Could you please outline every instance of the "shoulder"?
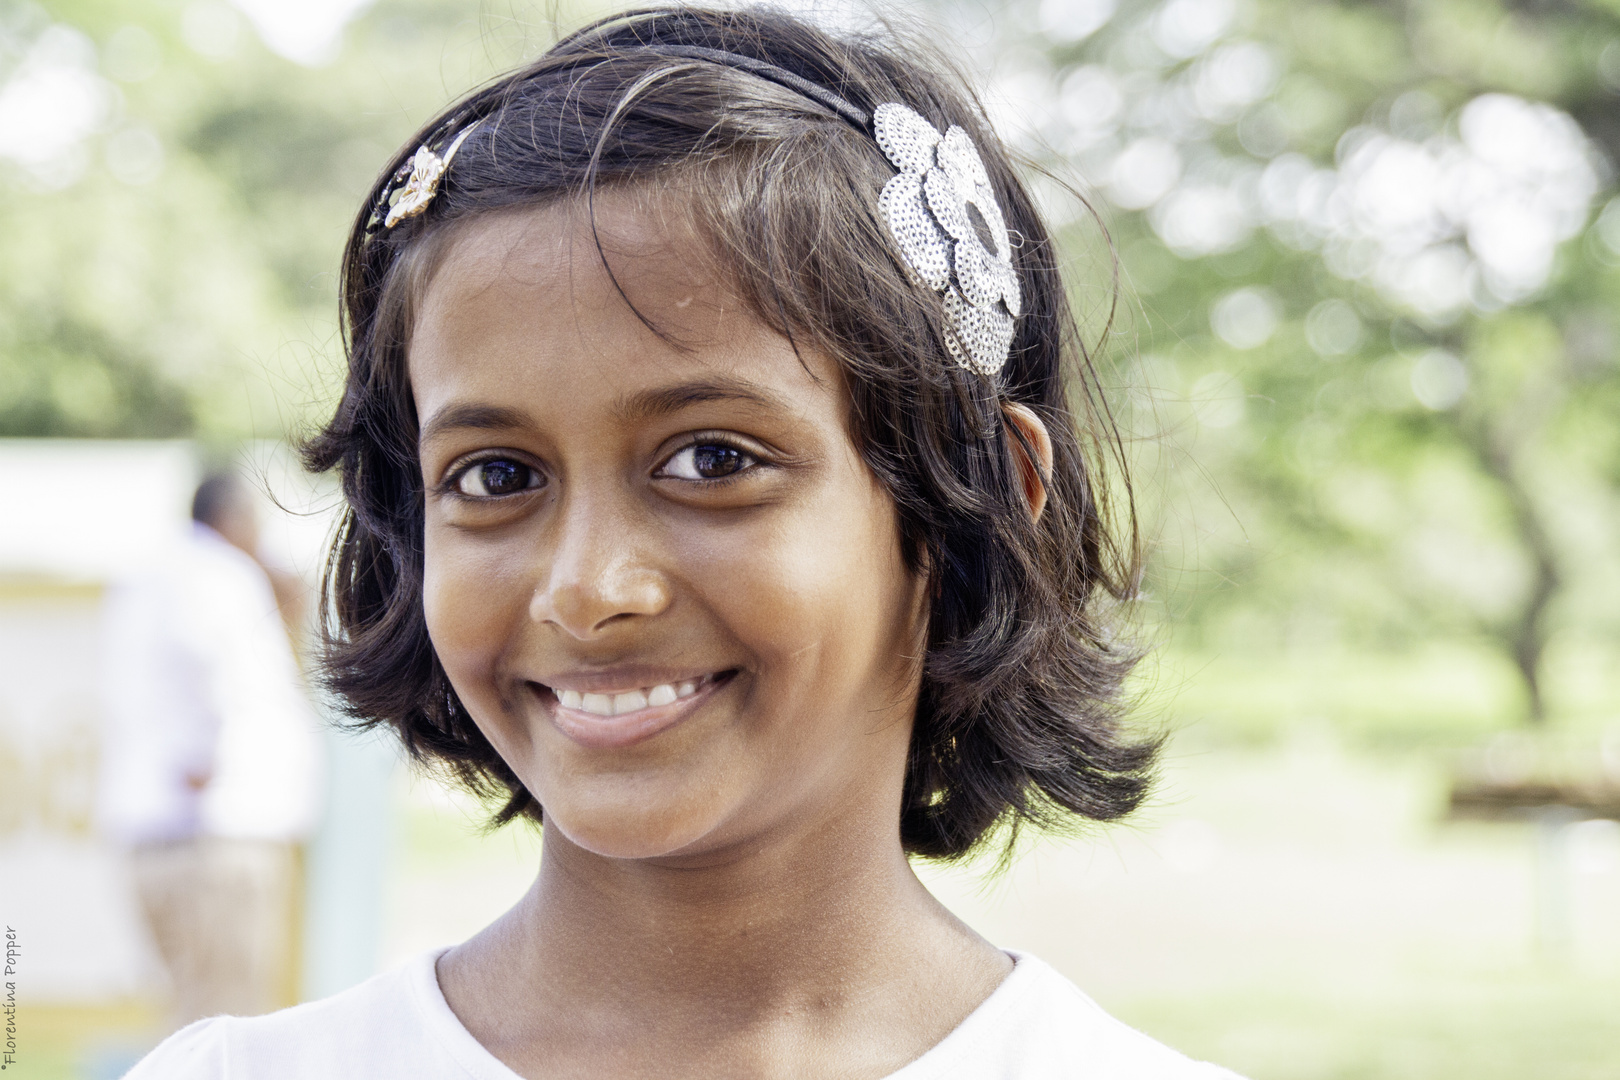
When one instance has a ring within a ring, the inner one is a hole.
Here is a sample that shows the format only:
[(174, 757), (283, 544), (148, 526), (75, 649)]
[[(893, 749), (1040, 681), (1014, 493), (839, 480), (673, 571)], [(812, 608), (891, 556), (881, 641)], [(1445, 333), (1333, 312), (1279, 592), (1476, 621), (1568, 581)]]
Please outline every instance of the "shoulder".
[(1055, 1080), (1242, 1080), (1221, 1067), (1191, 1059), (1112, 1017), (1064, 976), (1034, 956), (1014, 953), (1015, 972), (953, 1033), (921, 1059), (894, 1075), (890, 1080), (940, 1080), (972, 1077), (976, 1080)]
[(226, 1076), (221, 1025), (229, 1018), (216, 1017), (196, 1022), (173, 1034), (147, 1055), (125, 1076), (124, 1080), (157, 1080), (161, 1077), (179, 1080), (200, 1080)]
[(435, 1034), (436, 1017), (425, 1007), (419, 982), (433, 978), (435, 952), (330, 998), (258, 1017), (217, 1017), (197, 1022), (170, 1037), (133, 1068), (124, 1080), (325, 1080), (405, 1080), (412, 1077), (444, 1077), (464, 1074)]

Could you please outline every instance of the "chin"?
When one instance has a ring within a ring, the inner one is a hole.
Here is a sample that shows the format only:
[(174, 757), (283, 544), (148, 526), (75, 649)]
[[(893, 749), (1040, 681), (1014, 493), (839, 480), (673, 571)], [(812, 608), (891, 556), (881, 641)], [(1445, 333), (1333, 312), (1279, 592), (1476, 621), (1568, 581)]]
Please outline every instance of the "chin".
[(693, 792), (668, 798), (648, 798), (647, 785), (612, 785), (618, 791), (582, 793), (572, 799), (565, 795), (542, 802), (546, 822), (572, 844), (601, 857), (621, 859), (646, 859), (693, 854), (703, 850), (715, 837), (727, 815), (712, 794), (706, 799)]

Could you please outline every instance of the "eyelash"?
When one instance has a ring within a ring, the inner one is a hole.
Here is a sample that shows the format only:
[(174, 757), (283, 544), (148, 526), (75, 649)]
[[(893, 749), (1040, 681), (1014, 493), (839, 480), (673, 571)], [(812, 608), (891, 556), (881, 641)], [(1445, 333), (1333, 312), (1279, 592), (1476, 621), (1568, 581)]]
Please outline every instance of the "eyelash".
[[(438, 485), (438, 494), (469, 502), (488, 502), (515, 497), (545, 486), (544, 473), (513, 455), (490, 453), (470, 460), (453, 469)], [(461, 480), (471, 471), (496, 461), (510, 461), (541, 477), (543, 483), (506, 495), (474, 496), (460, 491)], [(654, 475), (661, 476), (672, 461), (683, 452), (704, 446), (724, 447), (745, 456), (751, 462), (732, 474), (724, 477), (691, 479), (676, 477), (668, 477), (706, 488), (725, 486), (740, 480), (747, 474), (767, 464), (759, 453), (744, 446), (737, 440), (720, 435), (698, 433), (683, 443), (663, 459)]]
[[(437, 494), (471, 503), (486, 503), (507, 499), (546, 487), (546, 478), (541, 470), (525, 462), (518, 455), (492, 452), (472, 459), (452, 469), (437, 486)], [(479, 496), (466, 494), (460, 490), (461, 480), (474, 470), (495, 462), (509, 462), (527, 470), (542, 481), (538, 484), (510, 494)]]
[(668, 477), (685, 483), (708, 488), (720, 487), (739, 481), (754, 470), (768, 465), (762, 454), (741, 444), (739, 440), (719, 434), (709, 434), (700, 432), (690, 437), (663, 459), (654, 476), (662, 476), (671, 462), (682, 453), (698, 447), (710, 446), (728, 448), (746, 457), (751, 462), (734, 473), (724, 477), (690, 479), (679, 477)]

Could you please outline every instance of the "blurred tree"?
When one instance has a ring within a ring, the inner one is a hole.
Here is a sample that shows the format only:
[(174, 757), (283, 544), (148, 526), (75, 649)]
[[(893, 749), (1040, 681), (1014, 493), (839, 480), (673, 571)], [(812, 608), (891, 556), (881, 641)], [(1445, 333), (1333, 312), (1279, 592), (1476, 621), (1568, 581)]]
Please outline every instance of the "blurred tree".
[[(1545, 718), (1544, 659), (1557, 626), (1613, 635), (1615, 569), (1620, 373), (1615, 360), (1615, 301), (1620, 295), (1620, 201), (1602, 202), (1620, 146), (1620, 4), (1422, 0), (1376, 4), (1281, 0), (1038, 0), (998, 17), (997, 71), (989, 105), (1025, 131), (1031, 155), (1095, 190), (1114, 236), (1136, 322), (1112, 347), (1136, 367), (1135, 423), (1168, 476), (1160, 581), (1191, 565), (1193, 587), (1173, 590), (1183, 640), (1251, 648), (1267, 637), (1308, 644), (1354, 637), (1406, 648), (1438, 630), (1489, 635), (1521, 673), (1528, 719)], [(1081, 276), (1106, 281), (1095, 229), (1078, 219), (1073, 230), (1095, 249)]]
[[(364, 0), (334, 0), (330, 43), (275, 34), (277, 4), (264, 0), (54, 0), (0, 0), (0, 435), (196, 436), (217, 440), (280, 435), (320, 413), (338, 369), (335, 275), (339, 251), (360, 199), (393, 148), (448, 98), (549, 43), (560, 5), (514, 3), (495, 13), (450, 0), (394, 0), (364, 12), (344, 30), (341, 18)], [(272, 39), (310, 64), (299, 64), (265, 47)]]

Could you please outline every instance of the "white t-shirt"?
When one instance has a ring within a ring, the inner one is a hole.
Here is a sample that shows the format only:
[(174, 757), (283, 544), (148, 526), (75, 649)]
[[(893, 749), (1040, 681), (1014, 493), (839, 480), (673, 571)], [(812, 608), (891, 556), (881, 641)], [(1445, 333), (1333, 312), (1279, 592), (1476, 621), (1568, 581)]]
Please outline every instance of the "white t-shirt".
[[(449, 1009), (436, 978), (437, 950), (331, 998), (260, 1017), (218, 1017), (198, 1022), (170, 1037), (129, 1073), (124, 1080), (519, 1080), (516, 1074), (477, 1042)], [(890, 1080), (1240, 1080), (1226, 1069), (1189, 1059), (1111, 1017), (1063, 976), (1033, 956), (1010, 953), (1016, 964), (1011, 975), (953, 1031), (921, 1057), (889, 1076)]]
[[(267, 574), (252, 558), (198, 522), (145, 571), (115, 586), (106, 603), (101, 675), (104, 725), (97, 817), (103, 832), (120, 843), (137, 844), (184, 839), (199, 835), (292, 841), (310, 833), (319, 809), (321, 766), (317, 723), (302, 688), (292, 650)], [(211, 776), (201, 791), (188, 782), (188, 776)]]

